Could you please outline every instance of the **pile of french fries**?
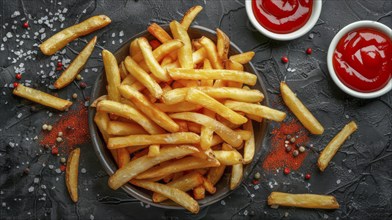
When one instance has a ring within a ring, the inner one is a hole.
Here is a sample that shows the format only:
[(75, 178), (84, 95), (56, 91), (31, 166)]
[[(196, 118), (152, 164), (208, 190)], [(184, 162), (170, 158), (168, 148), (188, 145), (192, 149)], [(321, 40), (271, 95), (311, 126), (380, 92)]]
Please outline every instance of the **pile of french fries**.
[(259, 104), (265, 98), (262, 93), (249, 87), (256, 84), (258, 78), (255, 74), (244, 71), (244, 65), (254, 57), (254, 51), (229, 56), (230, 39), (226, 34), (217, 28), (217, 43), (204, 36), (198, 39), (192, 39), (187, 30), (198, 13), (202, 10), (202, 6), (195, 6), (187, 12), (181, 22), (174, 21), (170, 23), (170, 33), (155, 23), (149, 26), (148, 31), (162, 44), (153, 50), (146, 38), (142, 37), (135, 39), (131, 42), (129, 55), (123, 60), (117, 60), (111, 52), (104, 50), (102, 54), (107, 80), (107, 95), (100, 97), (91, 105), (97, 109), (94, 120), (118, 166), (118, 170), (109, 178), (109, 186), (114, 190), (129, 182), (133, 185), (153, 191), (152, 200), (157, 203), (170, 199), (192, 212), (197, 213), (199, 209), (198, 200), (216, 192), (215, 186), (226, 171), (231, 172), (230, 189), (235, 189), (241, 182), (243, 174), (243, 166), (251, 162), (255, 153), (255, 140), (252, 121), (262, 122), (263, 118), (277, 121), (281, 121), (286, 117), (285, 113)]

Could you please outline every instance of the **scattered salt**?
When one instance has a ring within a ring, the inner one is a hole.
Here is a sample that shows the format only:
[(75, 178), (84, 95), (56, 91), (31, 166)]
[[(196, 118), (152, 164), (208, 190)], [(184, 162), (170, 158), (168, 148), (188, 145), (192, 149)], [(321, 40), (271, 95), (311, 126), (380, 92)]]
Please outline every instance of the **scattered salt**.
[(82, 168), (81, 171), (81, 173), (86, 173), (87, 172), (85, 168)]
[(221, 205), (225, 206), (226, 204), (224, 200), (221, 200)]
[(94, 215), (90, 214), (90, 220), (94, 220)]
[(248, 215), (248, 210), (245, 210), (243, 214), (246, 216)]
[(33, 192), (34, 191), (34, 187), (32, 186), (28, 188), (28, 192)]
[(59, 174), (61, 173), (61, 171), (58, 167), (56, 170), (55, 168), (55, 172)]
[(17, 116), (17, 118), (21, 118), (23, 114), (21, 113), (20, 112)]
[(34, 179), (34, 183), (37, 183), (35, 184), (39, 183), (39, 178), (37, 177), (35, 178)]
[(119, 34), (120, 37), (124, 36), (124, 31), (120, 31)]
[(7, 38), (9, 38), (13, 37), (12, 33), (10, 32), (9, 31), (6, 35)]
[(339, 179), (335, 182), (338, 184), (342, 183), (341, 182), (341, 180)]

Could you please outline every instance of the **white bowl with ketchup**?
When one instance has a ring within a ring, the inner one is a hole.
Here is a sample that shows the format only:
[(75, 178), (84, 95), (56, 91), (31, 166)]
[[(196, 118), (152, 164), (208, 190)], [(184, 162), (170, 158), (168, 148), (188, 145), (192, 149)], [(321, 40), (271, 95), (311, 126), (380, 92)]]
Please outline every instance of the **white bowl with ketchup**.
[(375, 21), (369, 21), (365, 20), (352, 23), (340, 30), (335, 36), (330, 44), (327, 57), (328, 68), (332, 79), (339, 88), (348, 94), (354, 97), (368, 99), (378, 97), (392, 90), (392, 30), (387, 26)]
[(296, 39), (302, 36), (311, 30), (316, 23), (320, 15), (322, 6), (322, 0), (245, 0), (247, 14), (252, 24), (262, 34), (272, 39), (284, 41)]

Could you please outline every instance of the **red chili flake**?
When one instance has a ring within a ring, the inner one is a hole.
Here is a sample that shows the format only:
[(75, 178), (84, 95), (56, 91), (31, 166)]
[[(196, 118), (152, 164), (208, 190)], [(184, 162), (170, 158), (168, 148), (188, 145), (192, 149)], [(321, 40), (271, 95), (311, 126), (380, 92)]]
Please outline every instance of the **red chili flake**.
[(58, 61), (57, 63), (57, 67), (62, 67), (63, 66), (62, 62)]
[(252, 182), (252, 184), (256, 185), (259, 184), (259, 180), (253, 179)]
[(56, 69), (57, 71), (61, 71), (62, 69), (62, 67), (57, 67)]
[(22, 75), (19, 73), (17, 73), (15, 77), (18, 81), (19, 80), (22, 78)]
[(61, 166), (60, 164), (60, 170), (64, 172), (66, 170), (66, 166), (62, 164)]
[(160, 46), (162, 44), (157, 40), (152, 40), (149, 42), (153, 50)]
[(15, 82), (14, 81), (13, 86), (14, 88), (18, 87), (19, 83)]
[(289, 172), (291, 172), (289, 168), (286, 167), (284, 170), (284, 174), (287, 175), (291, 173)]
[(23, 23), (23, 28), (28, 28), (29, 26), (29, 25), (28, 21), (27, 21)]
[(57, 155), (58, 153), (59, 152), (57, 147), (52, 147), (51, 153), (54, 155)]
[(312, 48), (307, 48), (306, 51), (307, 54), (311, 54), (312, 52)]
[(311, 178), (311, 174), (307, 173), (305, 176), (305, 179), (308, 180)]
[(284, 63), (288, 63), (289, 60), (288, 59), (286, 56), (283, 56), (281, 59), (282, 62)]

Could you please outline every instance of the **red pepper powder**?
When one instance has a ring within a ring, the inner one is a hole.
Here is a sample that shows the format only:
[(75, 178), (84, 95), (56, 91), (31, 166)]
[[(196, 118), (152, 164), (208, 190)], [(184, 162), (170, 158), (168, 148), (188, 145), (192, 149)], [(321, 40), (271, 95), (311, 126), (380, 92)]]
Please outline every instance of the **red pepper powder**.
[(309, 133), (297, 119), (293, 119), (293, 120), (280, 124), (280, 127), (276, 128), (272, 131), (272, 135), (271, 144), (272, 150), (263, 162), (262, 167), (267, 170), (275, 170), (281, 168), (288, 168), (291, 170), (296, 170), (300, 168), (303, 162), (306, 157), (308, 152), (306, 151), (302, 153), (295, 157), (293, 156), (292, 152), (286, 152), (285, 147), (285, 143), (287, 135), (291, 135), (293, 137), (297, 136), (295, 143), (291, 143), (289, 144), (293, 150), (297, 149), (296, 144), (304, 145), (308, 142), (309, 138)]
[[(42, 138), (40, 142), (41, 145), (56, 145), (61, 153), (69, 153), (72, 149), (78, 145), (82, 144), (89, 140), (90, 140), (90, 136), (88, 126), (88, 113), (87, 109), (84, 105), (80, 105), (78, 109), (68, 111), (59, 121), (52, 125), (52, 131), (42, 131)], [(63, 132), (62, 141), (60, 143), (56, 141), (59, 132)]]

